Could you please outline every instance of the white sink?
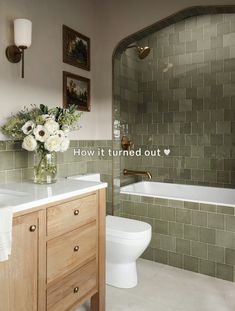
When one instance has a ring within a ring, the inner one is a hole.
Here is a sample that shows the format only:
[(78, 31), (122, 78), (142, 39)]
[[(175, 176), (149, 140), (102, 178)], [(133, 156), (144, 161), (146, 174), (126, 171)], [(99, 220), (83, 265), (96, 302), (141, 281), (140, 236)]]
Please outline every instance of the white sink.
[(27, 195), (27, 193), (15, 191), (10, 190), (6, 189), (1, 189), (0, 187), (0, 203), (5, 203), (5, 204), (12, 200), (13, 198), (13, 200), (19, 198), (17, 197), (21, 197)]

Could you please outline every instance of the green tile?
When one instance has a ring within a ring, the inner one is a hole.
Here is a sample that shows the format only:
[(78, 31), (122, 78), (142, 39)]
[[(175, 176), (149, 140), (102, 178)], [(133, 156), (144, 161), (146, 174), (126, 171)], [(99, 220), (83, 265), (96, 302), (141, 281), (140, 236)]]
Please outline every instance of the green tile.
[(225, 263), (228, 264), (235, 265), (235, 251), (234, 249), (230, 249), (226, 248), (225, 251)]
[(198, 164), (197, 158), (186, 158), (186, 162), (185, 167), (189, 169), (197, 168)]
[(184, 208), (194, 210), (199, 210), (199, 203), (193, 202), (189, 202), (185, 201), (184, 204)]
[(198, 241), (192, 241), (192, 256), (204, 259), (207, 259), (207, 248), (208, 248), (206, 243), (196, 242)]
[(176, 238), (176, 252), (182, 254), (190, 255), (190, 241), (178, 238)]
[(216, 265), (216, 277), (220, 278), (221, 279), (229, 281), (233, 281), (233, 276), (234, 270), (233, 266), (229, 265), (226, 265), (218, 263)]
[(170, 221), (175, 221), (175, 219), (176, 209), (174, 208), (164, 206), (162, 207), (161, 208), (161, 217), (163, 220)]
[(213, 229), (209, 229), (201, 227), (200, 226), (199, 233), (199, 237), (201, 242), (209, 243), (211, 244), (215, 244), (216, 240), (216, 231)]
[(192, 222), (192, 212), (191, 210), (177, 209), (176, 212), (176, 221), (180, 223), (182, 223), (191, 224)]
[(153, 261), (154, 259), (154, 249), (153, 249), (150, 247), (148, 247), (146, 251), (141, 255), (141, 257), (147, 260), (149, 260)]
[(0, 151), (6, 150), (6, 142), (4, 141), (0, 141)]
[(154, 199), (155, 204), (163, 206), (168, 206), (169, 203), (167, 199), (157, 198)]
[(6, 171), (6, 179), (8, 183), (11, 182), (21, 182), (22, 178), (22, 173), (21, 169), (18, 169), (14, 170)]
[(148, 216), (154, 218), (160, 219), (161, 217), (161, 207), (154, 204), (148, 204)]
[(154, 232), (152, 232), (152, 238), (150, 243), (150, 247), (153, 248), (160, 248), (161, 246), (161, 235), (157, 233), (157, 234)]
[(207, 225), (207, 213), (203, 212), (193, 211), (192, 214), (192, 224), (198, 226), (202, 226), (206, 227)]
[(175, 251), (176, 247), (176, 242), (175, 237), (170, 236), (161, 234), (159, 236), (161, 250), (162, 249), (164, 250)]
[(183, 208), (184, 206), (184, 201), (178, 200), (169, 200), (169, 205), (170, 207), (179, 208)]
[(211, 145), (222, 145), (223, 143), (223, 136), (222, 134), (218, 135), (214, 135), (216, 134), (212, 135), (211, 136)]
[(154, 249), (154, 261), (164, 264), (168, 264), (168, 252), (161, 249)]
[(224, 215), (223, 215), (208, 213), (208, 227), (211, 228), (219, 229), (223, 230), (224, 228)]
[(174, 252), (169, 252), (169, 265), (179, 268), (183, 268), (183, 256), (182, 254), (172, 253)]
[(235, 234), (232, 232), (223, 231), (219, 230), (216, 230), (216, 245), (229, 248), (235, 249)]
[(138, 216), (147, 216), (148, 214), (148, 205), (145, 203), (135, 203), (134, 206), (135, 210), (135, 214)]
[(134, 214), (135, 210), (135, 206), (134, 203), (127, 201), (123, 201), (123, 208), (125, 213), (128, 214)]
[(208, 259), (211, 261), (219, 263), (225, 263), (225, 248), (223, 247), (212, 245), (208, 245)]
[(235, 232), (235, 216), (229, 216), (231, 215), (227, 216), (226, 217), (226, 229), (229, 231)]
[(218, 205), (217, 208), (217, 213), (220, 213), (230, 215), (234, 215), (234, 207), (230, 206), (232, 207), (228, 206), (222, 206)]
[(152, 197), (146, 197), (142, 196), (141, 198), (141, 202), (145, 203), (149, 203), (153, 204), (154, 202), (154, 198)]
[(14, 169), (15, 165), (14, 164), (14, 152), (10, 151), (2, 151), (4, 152), (0, 152), (0, 171)]
[(199, 239), (199, 228), (195, 226), (185, 224), (184, 227), (184, 238), (188, 240), (193, 240), (198, 241)]
[(199, 272), (206, 275), (210, 276), (215, 277), (216, 265), (214, 262), (209, 261), (201, 259), (199, 261)]
[(156, 233), (167, 234), (169, 233), (169, 223), (167, 221), (155, 220), (154, 227)]
[(199, 259), (191, 256), (184, 255), (184, 269), (195, 272), (199, 272)]
[(16, 151), (17, 150), (22, 150), (22, 141), (16, 141), (10, 140), (12, 141), (6, 141), (6, 150)]
[(169, 235), (176, 236), (174, 237), (179, 237), (183, 238), (184, 232), (184, 227), (183, 227), (184, 225), (180, 223), (173, 222), (169, 222)]

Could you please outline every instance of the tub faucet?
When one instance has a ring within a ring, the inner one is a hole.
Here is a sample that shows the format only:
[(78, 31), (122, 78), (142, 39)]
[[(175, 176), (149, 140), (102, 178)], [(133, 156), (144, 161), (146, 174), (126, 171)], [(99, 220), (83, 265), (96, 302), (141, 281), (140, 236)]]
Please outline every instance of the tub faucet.
[(144, 175), (148, 177), (151, 181), (152, 178), (152, 174), (148, 171), (140, 171), (132, 170), (124, 169), (123, 171), (123, 175), (133, 175), (144, 176)]

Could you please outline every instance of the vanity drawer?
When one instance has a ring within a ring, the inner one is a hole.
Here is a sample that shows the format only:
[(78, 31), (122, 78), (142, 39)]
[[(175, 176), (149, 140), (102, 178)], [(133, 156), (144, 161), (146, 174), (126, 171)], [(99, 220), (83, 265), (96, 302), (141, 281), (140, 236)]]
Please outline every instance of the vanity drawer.
[(59, 277), (64, 275), (77, 267), (77, 268), (84, 264), (90, 260), (96, 258), (97, 246), (97, 226), (96, 221), (80, 228), (72, 231), (61, 236), (48, 241), (47, 244), (47, 284)]
[(96, 219), (97, 211), (97, 197), (96, 193), (94, 193), (85, 197), (65, 203), (54, 206), (47, 209), (47, 235), (50, 237), (54, 237), (77, 228), (83, 225), (90, 223)]
[(94, 259), (93, 261), (84, 266), (80, 269), (77, 270), (60, 281), (56, 283), (56, 285), (50, 287), (47, 291), (47, 311), (61, 311), (68, 310), (81, 299), (93, 290), (93, 292), (97, 291), (97, 273), (96, 271), (97, 267), (96, 262)]

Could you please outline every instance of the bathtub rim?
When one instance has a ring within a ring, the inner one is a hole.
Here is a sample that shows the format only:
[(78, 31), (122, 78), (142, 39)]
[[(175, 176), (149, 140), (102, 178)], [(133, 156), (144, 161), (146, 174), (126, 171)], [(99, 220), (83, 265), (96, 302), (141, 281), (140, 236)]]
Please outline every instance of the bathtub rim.
[(235, 195), (235, 189), (229, 188), (212, 187), (208, 186), (193, 185), (172, 183), (152, 181), (140, 181), (131, 184), (120, 187), (120, 194), (132, 195), (137, 196), (149, 197), (162, 199), (169, 200), (181, 201), (204, 204), (222, 206), (232, 207), (235, 208), (235, 199), (233, 203), (215, 202), (207, 200), (208, 201), (197, 199), (198, 200), (194, 199), (183, 198), (172, 196), (158, 195), (154, 194), (149, 194), (141, 192), (125, 191), (124, 188), (126, 188), (130, 186), (135, 184), (146, 183), (152, 183), (168, 185), (175, 185), (193, 188), (213, 189), (213, 190), (218, 189), (228, 191), (226, 190), (233, 191)]

